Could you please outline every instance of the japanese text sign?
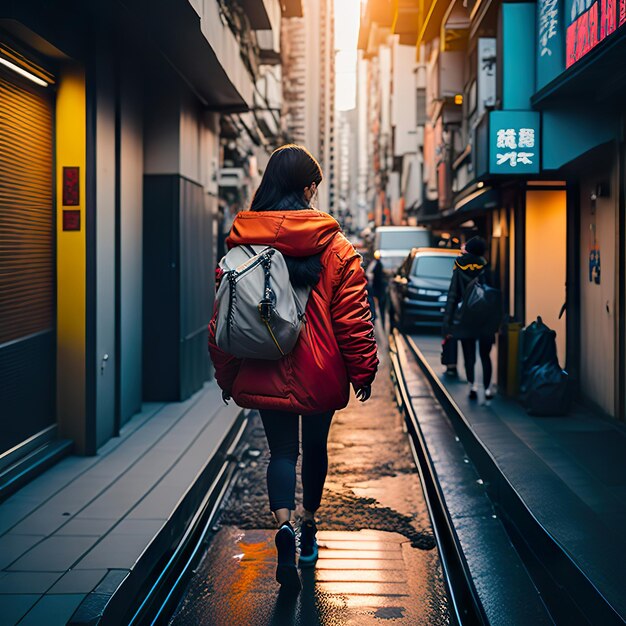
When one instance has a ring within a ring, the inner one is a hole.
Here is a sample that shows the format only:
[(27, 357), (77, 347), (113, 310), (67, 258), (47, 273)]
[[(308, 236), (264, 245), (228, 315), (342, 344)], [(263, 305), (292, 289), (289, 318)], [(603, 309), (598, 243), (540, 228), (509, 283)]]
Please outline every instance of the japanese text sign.
[(564, 13), (566, 32), (566, 67), (569, 67), (588, 53), (599, 43), (626, 23), (626, 0), (565, 0), (565, 9)]
[(489, 173), (494, 174), (535, 174), (540, 172), (540, 113), (531, 111), (492, 111), (490, 115), (489, 140)]
[(539, 56), (552, 56), (555, 52), (553, 48), (553, 43), (557, 40), (561, 27), (559, 21), (559, 0), (538, 0), (538, 30)]
[(565, 30), (563, 24), (563, 0), (537, 0), (537, 39), (536, 86), (538, 91), (565, 70)]

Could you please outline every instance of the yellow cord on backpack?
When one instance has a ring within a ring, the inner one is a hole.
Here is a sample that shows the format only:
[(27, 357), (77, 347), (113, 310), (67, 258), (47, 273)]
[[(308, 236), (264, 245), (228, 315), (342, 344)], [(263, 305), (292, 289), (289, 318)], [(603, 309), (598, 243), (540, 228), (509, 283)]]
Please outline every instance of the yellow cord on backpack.
[(282, 349), (274, 334), (272, 329), (268, 321), (264, 319), (263, 320), (276, 346), (280, 352), (282, 356), (286, 356)]

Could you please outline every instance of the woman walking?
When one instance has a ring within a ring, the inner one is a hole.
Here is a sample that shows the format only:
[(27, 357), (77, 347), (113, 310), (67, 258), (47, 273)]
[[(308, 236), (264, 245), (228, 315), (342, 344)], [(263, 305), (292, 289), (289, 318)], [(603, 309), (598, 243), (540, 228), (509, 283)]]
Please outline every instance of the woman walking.
[(467, 380), (470, 386), (469, 398), (475, 401), (478, 397), (478, 386), (475, 380), (476, 346), (477, 342), (483, 371), (483, 380), (486, 399), (491, 399), (495, 395), (491, 386), (492, 366), (490, 354), (492, 346), (495, 342), (495, 337), (491, 331), (483, 333), (479, 331), (469, 337), (463, 328), (453, 329), (454, 318), (458, 305), (462, 302), (468, 287), (473, 279), (480, 276), (484, 277), (488, 285), (492, 281), (485, 256), (487, 247), (485, 240), (480, 237), (473, 237), (466, 242), (463, 254), (456, 259), (448, 295), (444, 317), (443, 330), (444, 337), (452, 339), (455, 331), (459, 332), (464, 359)]
[(341, 232), (338, 223), (329, 215), (311, 208), (310, 204), (322, 179), (321, 167), (305, 148), (287, 144), (272, 154), (249, 211), (238, 213), (227, 242), (229, 248), (241, 245), (267, 245), (278, 249), (286, 259), (292, 286), (312, 288), (305, 311), (305, 322), (294, 350), (278, 360), (237, 359), (220, 350), (215, 343), (216, 317), (210, 322), (209, 347), (225, 402), (232, 397), (240, 407), (259, 409), (271, 455), (267, 473), (267, 482), (270, 506), (278, 527), (275, 540), (278, 560), (276, 576), (279, 583), (294, 590), (302, 588), (296, 565), (296, 533), (290, 521), (295, 510), (296, 464), (299, 452), (299, 422), (302, 415), (302, 453), (303, 521), (301, 527), (299, 566), (313, 566), (317, 558), (315, 513), (320, 505), (328, 466), (327, 438), (334, 412), (347, 406), (351, 384), (359, 401), (369, 399), (378, 364), (376, 345), (366, 291), (366, 281), (359, 255)]

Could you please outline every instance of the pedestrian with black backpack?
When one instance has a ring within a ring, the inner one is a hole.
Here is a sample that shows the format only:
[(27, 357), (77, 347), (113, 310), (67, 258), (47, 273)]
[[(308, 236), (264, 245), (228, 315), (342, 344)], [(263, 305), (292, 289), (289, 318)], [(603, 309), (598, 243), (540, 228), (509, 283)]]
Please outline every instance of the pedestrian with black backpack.
[(312, 155), (302, 146), (286, 145), (272, 153), (249, 210), (238, 214), (226, 243), (230, 252), (220, 261), (215, 313), (209, 326), (209, 349), (225, 402), (232, 397), (240, 407), (259, 409), (270, 450), (267, 483), (270, 506), (278, 527), (275, 539), (278, 560), (276, 578), (283, 587), (299, 592), (301, 583), (296, 564), (296, 529), (290, 524), (295, 506), (296, 464), (299, 453), (299, 430), (302, 423), (302, 458), (303, 518), (301, 526), (299, 566), (314, 566), (317, 556), (315, 513), (321, 501), (328, 466), (327, 439), (334, 412), (348, 405), (351, 385), (360, 401), (369, 399), (378, 364), (377, 351), (361, 259), (332, 216), (309, 206), (322, 179), (322, 170)]
[(500, 291), (493, 287), (491, 274), (485, 256), (487, 249), (485, 240), (477, 236), (468, 240), (465, 244), (463, 254), (456, 259), (448, 294), (443, 323), (443, 334), (445, 338), (460, 338), (463, 353), (467, 380), (470, 387), (469, 398), (475, 401), (478, 397), (478, 386), (475, 379), (476, 346), (477, 342), (483, 371), (483, 381), (486, 400), (493, 399), (495, 392), (491, 385), (492, 367), (490, 353), (495, 340), (495, 334), (500, 324), (502, 316), (502, 303)]

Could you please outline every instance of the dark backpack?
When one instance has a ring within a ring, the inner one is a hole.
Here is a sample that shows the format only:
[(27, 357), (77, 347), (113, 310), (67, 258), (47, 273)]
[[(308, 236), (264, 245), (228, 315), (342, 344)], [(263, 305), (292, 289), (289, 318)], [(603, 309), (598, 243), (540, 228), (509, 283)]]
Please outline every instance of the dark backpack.
[(498, 330), (502, 320), (503, 312), (502, 295), (500, 290), (486, 284), (484, 274), (481, 273), (468, 284), (453, 321), (453, 327), (454, 335), (459, 338), (468, 338), (494, 335)]

